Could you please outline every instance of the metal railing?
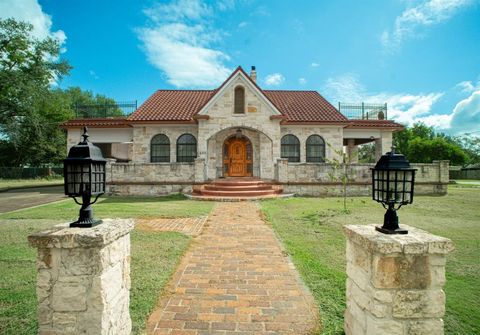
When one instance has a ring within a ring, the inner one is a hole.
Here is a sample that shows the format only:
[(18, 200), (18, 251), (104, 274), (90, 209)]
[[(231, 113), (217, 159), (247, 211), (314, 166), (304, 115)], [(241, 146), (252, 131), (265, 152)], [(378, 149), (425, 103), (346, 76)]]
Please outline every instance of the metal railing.
[(349, 119), (358, 120), (387, 120), (387, 103), (381, 104), (363, 103), (343, 103), (339, 102), (338, 107), (339, 112)]
[(75, 104), (75, 108), (76, 118), (117, 118), (126, 117), (133, 113), (137, 108), (137, 100), (134, 101), (112, 102), (101, 104)]

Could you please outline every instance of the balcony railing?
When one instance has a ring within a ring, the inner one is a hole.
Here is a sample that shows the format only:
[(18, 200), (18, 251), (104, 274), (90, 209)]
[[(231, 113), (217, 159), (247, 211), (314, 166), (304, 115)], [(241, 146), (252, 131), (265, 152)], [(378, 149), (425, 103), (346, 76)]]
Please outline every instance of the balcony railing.
[(338, 106), (339, 112), (349, 119), (356, 120), (387, 120), (387, 103), (382, 104), (360, 103), (343, 103), (339, 102)]
[(137, 100), (133, 101), (113, 102), (104, 103), (92, 104), (76, 104), (75, 107), (76, 118), (119, 118), (126, 117), (133, 113), (137, 108)]

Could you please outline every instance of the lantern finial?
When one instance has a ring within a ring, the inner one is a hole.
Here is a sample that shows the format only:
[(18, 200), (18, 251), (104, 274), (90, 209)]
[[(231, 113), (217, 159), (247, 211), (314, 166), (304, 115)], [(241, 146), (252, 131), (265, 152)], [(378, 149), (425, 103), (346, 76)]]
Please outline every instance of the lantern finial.
[(391, 147), (391, 153), (389, 154), (394, 155), (396, 153), (395, 149), (396, 151), (396, 147), (397, 146), (393, 145)]
[(86, 143), (88, 142), (89, 133), (88, 135), (88, 129), (85, 125), (84, 127), (84, 132), (82, 136), (83, 138), (83, 143), (87, 144)]

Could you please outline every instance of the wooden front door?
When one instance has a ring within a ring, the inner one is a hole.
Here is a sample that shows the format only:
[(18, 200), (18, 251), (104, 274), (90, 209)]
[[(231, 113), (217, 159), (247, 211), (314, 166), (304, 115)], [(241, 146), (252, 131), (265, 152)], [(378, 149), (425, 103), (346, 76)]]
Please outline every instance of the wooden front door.
[(234, 177), (238, 177), (251, 176), (251, 172), (249, 168), (249, 164), (251, 166), (251, 146), (250, 142), (244, 138), (237, 139), (236, 137), (225, 142), (224, 149), (224, 164), (225, 168), (224, 171), (226, 176)]

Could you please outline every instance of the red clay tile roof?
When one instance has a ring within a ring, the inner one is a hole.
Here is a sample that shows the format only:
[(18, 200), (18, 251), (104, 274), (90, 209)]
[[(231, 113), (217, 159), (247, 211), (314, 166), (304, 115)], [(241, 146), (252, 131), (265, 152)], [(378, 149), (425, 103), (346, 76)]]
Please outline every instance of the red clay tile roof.
[(128, 119), (130, 121), (190, 121), (195, 114), (209, 101), (216, 91), (214, 90), (158, 90), (143, 103)]
[(61, 124), (60, 127), (65, 128), (72, 128), (81, 127), (85, 126), (93, 128), (116, 128), (129, 127), (129, 123), (127, 121), (125, 117), (121, 118), (106, 118), (84, 119), (79, 119), (69, 120)]
[[(128, 121), (190, 121), (212, 97), (216, 92), (216, 90), (158, 90), (134, 113), (128, 119)], [(283, 91), (263, 90), (264, 94), (281, 113), (286, 116), (286, 121), (301, 122), (306, 122), (310, 121), (319, 122), (344, 122), (349, 121), (341, 114), (317, 92), (313, 91)]]
[(390, 120), (350, 120), (348, 126), (345, 128), (395, 128), (402, 129), (405, 127), (404, 126), (400, 124)]
[(286, 122), (346, 122), (349, 120), (340, 113), (326, 100), (316, 91), (295, 91), (273, 90), (263, 90), (264, 93), (268, 98), (286, 118)]

